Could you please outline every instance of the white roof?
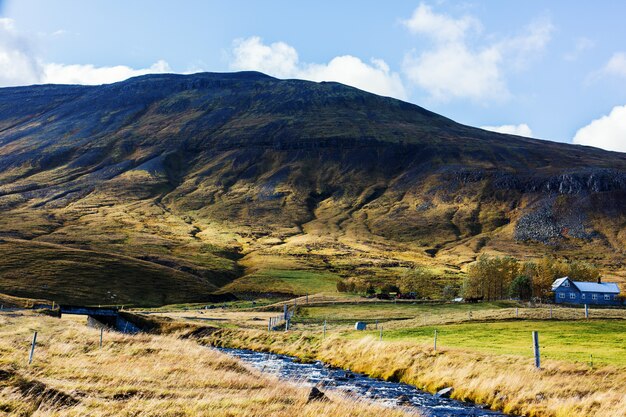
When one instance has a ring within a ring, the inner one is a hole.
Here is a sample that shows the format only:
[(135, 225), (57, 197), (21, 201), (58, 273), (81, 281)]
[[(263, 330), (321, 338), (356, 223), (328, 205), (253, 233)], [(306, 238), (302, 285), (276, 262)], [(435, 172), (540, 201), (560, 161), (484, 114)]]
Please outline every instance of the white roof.
[(554, 281), (552, 285), (552, 289), (553, 291), (557, 288), (561, 286), (561, 285), (564, 281), (570, 279), (566, 276), (558, 279)]
[(552, 287), (553, 292), (557, 288), (561, 286), (565, 280), (569, 280), (577, 288), (582, 292), (589, 292), (606, 293), (619, 294), (620, 292), (619, 288), (616, 283), (609, 282), (605, 283), (587, 282), (575, 281), (571, 281), (568, 276), (557, 279), (553, 282)]

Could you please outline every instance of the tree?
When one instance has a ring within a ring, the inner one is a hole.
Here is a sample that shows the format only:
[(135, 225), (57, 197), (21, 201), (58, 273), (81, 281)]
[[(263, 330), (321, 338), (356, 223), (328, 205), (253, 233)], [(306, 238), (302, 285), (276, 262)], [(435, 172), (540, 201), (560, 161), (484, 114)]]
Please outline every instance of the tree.
[(582, 281), (595, 282), (599, 277), (600, 279), (601, 274), (597, 267), (589, 263), (582, 261), (573, 261), (569, 263), (569, 270), (567, 275), (573, 280), (578, 281)]
[(484, 297), (487, 300), (505, 299), (508, 294), (509, 287), (514, 278), (518, 275), (520, 267), (518, 261), (511, 257), (493, 257), (486, 255), (482, 255), (468, 269), (466, 278), (464, 281), (463, 293), (466, 298)]
[(447, 285), (443, 288), (442, 292), (442, 296), (444, 300), (451, 300), (455, 298), (457, 294), (457, 289), (451, 285)]
[(388, 284), (384, 284), (380, 289), (380, 293), (386, 293), (384, 294), (393, 293), (399, 293), (400, 291), (399, 287), (398, 286), (393, 284), (387, 283)]
[(468, 273), (463, 282), (462, 289), (462, 294), (465, 299), (471, 298), (475, 298), (484, 297), (484, 287), (481, 278), (478, 274), (472, 273)]
[(429, 270), (420, 266), (415, 266), (417, 267), (406, 269), (400, 277), (398, 281), (398, 285), (402, 293), (415, 293), (417, 298), (424, 298), (428, 296), (433, 292), (435, 275)]
[(525, 275), (520, 275), (511, 282), (509, 290), (509, 295), (511, 298), (523, 300), (530, 300), (532, 296), (532, 281), (530, 277)]
[(526, 263), (522, 269), (522, 274), (529, 276), (531, 278), (533, 290), (533, 296), (538, 297), (546, 298), (550, 296), (552, 284), (556, 279), (567, 276), (573, 280), (580, 281), (596, 281), (600, 276), (600, 272), (594, 265), (581, 261), (574, 261), (558, 260), (552, 257), (546, 256), (538, 261)]

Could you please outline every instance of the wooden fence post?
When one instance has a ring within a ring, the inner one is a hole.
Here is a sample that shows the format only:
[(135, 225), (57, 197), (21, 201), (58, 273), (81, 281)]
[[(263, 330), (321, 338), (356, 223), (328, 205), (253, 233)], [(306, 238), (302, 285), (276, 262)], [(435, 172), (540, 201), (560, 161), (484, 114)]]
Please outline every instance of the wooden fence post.
[(33, 359), (34, 353), (35, 348), (37, 339), (37, 331), (35, 331), (33, 335), (33, 336), (30, 353), (29, 356), (29, 362), (28, 360), (29, 365), (31, 364)]
[(287, 320), (288, 312), (287, 308), (287, 304), (284, 304), (283, 315), (285, 321)]
[(589, 308), (588, 304), (585, 304), (585, 318), (589, 318)]
[(516, 312), (515, 310), (516, 318), (520, 317), (519, 316), (519, 310), (517, 306), (516, 308)]
[(375, 325), (375, 329), (378, 329), (378, 319), (376, 319)]
[(383, 326), (381, 325), (379, 333), (379, 340), (382, 341), (383, 333)]
[(269, 318), (268, 323), (268, 332), (271, 332), (272, 324), (272, 318)]
[(309, 296), (307, 292), (306, 294), (306, 303), (308, 306), (309, 302)]
[(537, 330), (532, 332), (533, 344), (535, 363), (536, 369), (540, 369), (540, 351), (538, 334)]
[(437, 349), (437, 329), (435, 329), (434, 332), (434, 351), (438, 350)]

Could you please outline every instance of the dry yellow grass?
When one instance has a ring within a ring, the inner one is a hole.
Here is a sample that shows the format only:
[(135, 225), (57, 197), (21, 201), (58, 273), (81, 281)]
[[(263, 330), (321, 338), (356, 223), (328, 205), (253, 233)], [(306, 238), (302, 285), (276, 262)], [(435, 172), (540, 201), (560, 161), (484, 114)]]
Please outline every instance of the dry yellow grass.
[[(228, 356), (199, 345), (193, 341), (147, 334), (133, 336), (106, 332), (102, 350), (98, 345), (99, 331), (87, 328), (82, 322), (23, 314), (2, 313), (0, 317), (0, 415), (7, 416), (287, 416), (379, 416), (384, 409), (368, 403), (358, 403), (330, 392), (331, 402), (306, 402), (307, 389), (263, 376)], [(30, 341), (34, 330), (39, 332), (34, 363), (28, 367), (27, 360)], [(390, 417), (406, 415), (402, 412), (385, 409), (384, 413)]]
[(626, 369), (621, 366), (608, 365), (592, 369), (586, 364), (552, 360), (544, 361), (541, 370), (535, 369), (531, 359), (519, 356), (483, 353), (455, 348), (440, 348), (435, 352), (430, 348), (413, 342), (401, 341), (378, 341), (372, 335), (357, 339), (343, 337), (337, 332), (322, 340), (318, 332), (271, 333), (249, 329), (221, 329), (205, 339), (206, 343), (263, 350), (320, 360), (333, 365), (381, 378), (402, 381), (432, 392), (446, 386), (455, 387), (454, 398), (488, 404), (493, 408), (519, 415), (561, 417), (613, 417), (626, 415)]

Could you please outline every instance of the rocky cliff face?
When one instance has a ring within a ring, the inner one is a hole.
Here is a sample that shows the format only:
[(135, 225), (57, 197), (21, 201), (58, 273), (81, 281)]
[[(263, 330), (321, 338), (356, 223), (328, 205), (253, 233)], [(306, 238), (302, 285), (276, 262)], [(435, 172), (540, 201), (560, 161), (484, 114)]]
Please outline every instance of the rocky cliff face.
[[(459, 124), (414, 105), (364, 92), (335, 83), (314, 83), (296, 80), (282, 81), (257, 73), (152, 75), (104, 86), (38, 86), (0, 89), (0, 207), (3, 212), (0, 237), (123, 256), (168, 269), (168, 279), (196, 280), (212, 292), (238, 277), (258, 273), (258, 263), (279, 256), (293, 260), (289, 268), (328, 269), (344, 276), (381, 267), (377, 275), (392, 273), (384, 265), (402, 265), (426, 261), (457, 268), (485, 250), (534, 257), (551, 250), (575, 257), (592, 250), (618, 272), (625, 245), (626, 155), (596, 149), (492, 133)], [(51, 280), (61, 279), (62, 272), (50, 272)], [(364, 262), (347, 262), (355, 255)]]

